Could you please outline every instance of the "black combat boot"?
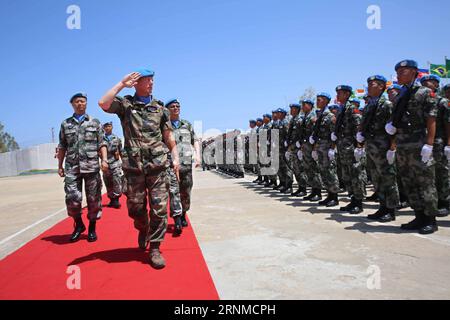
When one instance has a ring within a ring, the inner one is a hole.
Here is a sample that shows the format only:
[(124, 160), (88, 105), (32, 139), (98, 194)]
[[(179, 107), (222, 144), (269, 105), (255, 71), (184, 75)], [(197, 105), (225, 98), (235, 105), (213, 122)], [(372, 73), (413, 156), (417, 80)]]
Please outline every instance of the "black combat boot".
[(188, 227), (188, 223), (186, 219), (186, 212), (183, 212), (181, 217), (181, 221), (182, 227)]
[(449, 215), (449, 201), (443, 200), (438, 200), (438, 211), (436, 215), (438, 217), (445, 217)]
[(326, 207), (333, 207), (339, 205), (339, 203), (338, 194), (336, 193), (331, 193), (331, 200), (326, 203)]
[(313, 188), (312, 189), (311, 194), (303, 199), (309, 201), (314, 202), (318, 201), (322, 199), (321, 193), (321, 189)]
[(89, 224), (88, 233), (88, 242), (93, 242), (97, 241), (96, 226), (96, 220), (91, 220)]
[(272, 189), (275, 190), (279, 190), (283, 188), (283, 184), (280, 182), (278, 185), (275, 181), (275, 183)]
[(256, 180), (255, 178), (254, 182), (253, 180), (252, 183), (258, 183), (262, 181), (262, 177), (260, 176), (258, 176)]
[(402, 224), (401, 227), (401, 229), (410, 231), (413, 230), (418, 230), (422, 228), (425, 225), (426, 221), (426, 217), (423, 211), (415, 211), (415, 219), (414, 219), (410, 222), (406, 224)]
[(173, 236), (176, 237), (180, 236), (182, 233), (183, 226), (182, 225), (181, 216), (178, 216), (174, 217), (174, 231)]
[(355, 202), (357, 200), (353, 197), (351, 197), (351, 201), (350, 202), (347, 206), (343, 207), (340, 208), (340, 211), (347, 212), (345, 211), (349, 211), (355, 206)]
[(260, 185), (264, 185), (268, 180), (266, 176), (262, 177), (261, 181), (256, 184)]
[(379, 198), (377, 192), (374, 192), (371, 196), (367, 197), (366, 196), (366, 201), (371, 202), (378, 202), (379, 200)]
[(319, 206), (324, 206), (330, 201), (332, 197), (332, 193), (330, 192), (328, 192), (327, 195), (327, 197), (323, 200), (318, 203)]
[(265, 184), (264, 182), (264, 187), (266, 188), (272, 186), (272, 182), (267, 176), (264, 180)]
[(279, 189), (280, 193), (287, 194), (291, 194), (293, 190), (292, 189), (292, 184), (289, 184), (283, 187), (284, 188)]
[(379, 209), (373, 214), (368, 215), (367, 218), (371, 220), (377, 220), (383, 216), (387, 214), (387, 208), (385, 207), (386, 206), (380, 205)]
[(438, 228), (435, 216), (426, 216), (425, 214), (424, 219), (424, 221), (423, 225), (419, 230), (419, 234), (428, 235), (426, 234), (431, 234), (439, 230), (438, 229)]
[(306, 187), (303, 187), (299, 186), (298, 190), (290, 195), (295, 196), (302, 197), (305, 196), (307, 194), (307, 190)]
[(349, 211), (349, 213), (355, 215), (360, 213), (363, 212), (363, 201), (361, 200), (355, 200), (355, 204)]
[(386, 214), (378, 218), (378, 222), (382, 223), (386, 223), (391, 222), (396, 220), (395, 213), (395, 209), (393, 208), (387, 208), (386, 210)]
[(71, 242), (77, 242), (79, 239), (81, 235), (86, 229), (81, 217), (78, 217), (74, 219), (74, 230), (71, 236), (70, 241)]
[(109, 207), (111, 207), (117, 209), (121, 208), (121, 205), (119, 201), (119, 198), (115, 198), (111, 199), (111, 201)]

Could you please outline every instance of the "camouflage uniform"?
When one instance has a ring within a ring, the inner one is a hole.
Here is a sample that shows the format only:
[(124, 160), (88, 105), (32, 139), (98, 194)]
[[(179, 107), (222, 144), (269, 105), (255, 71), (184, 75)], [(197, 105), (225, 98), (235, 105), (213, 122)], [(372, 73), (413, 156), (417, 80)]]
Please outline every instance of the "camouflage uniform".
[(182, 207), (181, 200), (179, 183), (175, 172), (173, 169), (173, 165), (170, 152), (169, 151), (168, 156), (170, 162), (170, 166), (167, 171), (169, 179), (169, 192), (170, 212), (170, 216), (174, 218), (182, 215)]
[(337, 174), (336, 160), (330, 160), (328, 156), (328, 152), (332, 147), (333, 143), (331, 140), (331, 134), (335, 129), (335, 115), (327, 108), (321, 113), (321, 114), (316, 122), (314, 130), (314, 135), (315, 143), (314, 148), (318, 154), (318, 163), (321, 179), (326, 190), (330, 193), (337, 194), (339, 190), (339, 182)]
[(367, 155), (367, 168), (370, 172), (371, 178), (382, 208), (395, 209), (399, 202), (399, 196), (396, 178), (396, 168), (395, 164), (390, 165), (387, 160), (386, 156), (387, 152), (390, 148), (391, 143), (391, 139), (384, 129), (392, 114), (393, 107), (391, 102), (383, 96), (376, 100), (371, 100), (363, 112), (362, 127), (362, 133), (365, 139), (365, 147)]
[(317, 115), (316, 110), (312, 110), (307, 115), (306, 113), (300, 127), (302, 140), (301, 142), (302, 146), (303, 158), (306, 173), (307, 177), (308, 185), (315, 189), (322, 189), (322, 183), (317, 163), (312, 157), (313, 146), (309, 142), (309, 137), (312, 135), (314, 126), (317, 119)]
[(279, 163), (278, 178), (279, 176), (281, 186), (285, 188), (291, 188), (293, 182), (292, 171), (289, 167), (289, 163), (288, 163), (285, 155), (288, 150), (288, 138), (289, 122), (285, 119), (281, 120), (278, 120), (274, 128), (279, 130)]
[(436, 185), (439, 203), (439, 208), (449, 210), (449, 195), (450, 191), (449, 180), (450, 179), (449, 172), (449, 166), (447, 158), (444, 153), (444, 149), (447, 144), (447, 134), (446, 127), (450, 121), (450, 103), (446, 98), (438, 97), (438, 109), (436, 127), (436, 135), (433, 148), (433, 156), (436, 163), (435, 171), (436, 177)]
[(193, 149), (194, 143), (198, 140), (191, 124), (186, 120), (181, 119), (178, 124), (172, 123), (174, 134), (180, 161), (180, 171), (179, 169), (180, 179), (179, 185), (183, 215), (190, 209), (191, 197), (191, 192), (193, 185), (192, 171)]
[[(169, 163), (167, 156), (169, 151), (163, 140), (162, 131), (167, 130), (172, 130), (168, 112), (164, 107), (162, 102), (154, 99), (150, 103), (146, 104), (139, 101), (136, 96), (129, 96), (121, 97), (117, 96), (107, 112), (117, 114), (121, 121), (125, 140), (124, 154), (122, 156), (122, 165), (126, 179), (126, 190), (128, 213), (133, 220), (135, 228), (142, 232), (148, 232), (147, 239), (151, 242), (159, 242), (163, 241), (167, 228), (167, 206), (169, 186), (169, 178), (167, 174)], [(150, 219), (147, 210), (147, 196), (150, 207)]]
[[(432, 217), (436, 215), (438, 197), (435, 182), (435, 164), (433, 159), (430, 165), (424, 164), (421, 159), (421, 155), (422, 147), (426, 144), (427, 130), (427, 126), (426, 122), (428, 117), (436, 117), (438, 113), (437, 103), (436, 99), (430, 89), (414, 84), (411, 89), (412, 93), (407, 105), (407, 112), (404, 113), (399, 123), (396, 135), (397, 151), (397, 169), (407, 195), (409, 203), (415, 212), (422, 212), (426, 215)], [(403, 95), (405, 94), (406, 88), (404, 87), (394, 107), (394, 112)]]
[(85, 189), (88, 208), (88, 218), (90, 221), (100, 219), (102, 212), (101, 194), (102, 184), (100, 175), (99, 156), (98, 152), (102, 146), (106, 146), (103, 140), (103, 132), (99, 120), (92, 118), (86, 114), (84, 119), (80, 122), (73, 116), (63, 121), (60, 128), (58, 149), (62, 149), (66, 150), (65, 163), (65, 171), (64, 188), (66, 195), (65, 199), (67, 208), (68, 215), (76, 219), (81, 218), (82, 206), (82, 183), (84, 179)]
[(301, 145), (300, 128), (301, 124), (304, 118), (299, 114), (291, 120), (288, 133), (288, 149), (291, 153), (290, 162), (292, 170), (297, 182), (299, 188), (306, 188), (307, 183), (307, 179), (304, 167), (303, 161), (299, 160), (297, 155), (300, 150), (297, 146), (299, 142)]
[(116, 154), (122, 152), (122, 142), (120, 138), (113, 134), (108, 136), (104, 134), (104, 141), (107, 147), (107, 158), (109, 169), (105, 172), (103, 172), (103, 180), (107, 189), (107, 194), (110, 199), (114, 199), (119, 198), (122, 194), (122, 190), (123, 176), (121, 163), (120, 158), (117, 158)]
[(362, 201), (365, 196), (366, 175), (363, 161), (358, 161), (355, 159), (354, 152), (356, 144), (356, 134), (361, 123), (362, 115), (358, 108), (349, 102), (348, 101), (339, 115), (338, 115), (336, 123), (335, 133), (338, 139), (336, 143), (339, 156), (342, 168), (342, 178), (348, 192), (352, 194), (357, 201)]

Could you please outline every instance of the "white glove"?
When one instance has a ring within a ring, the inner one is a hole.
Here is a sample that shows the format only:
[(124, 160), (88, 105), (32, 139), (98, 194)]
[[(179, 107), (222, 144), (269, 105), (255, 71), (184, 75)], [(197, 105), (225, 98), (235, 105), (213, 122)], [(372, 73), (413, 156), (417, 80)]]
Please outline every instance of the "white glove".
[(426, 164), (432, 159), (433, 148), (434, 147), (426, 144), (423, 147), (421, 152), (422, 162)]
[(335, 153), (336, 153), (335, 149), (329, 149), (328, 153), (328, 157), (330, 161), (334, 161), (335, 159)]
[(299, 141), (297, 141), (296, 144), (295, 144), (298, 149), (302, 148), (301, 147), (301, 145)]
[(446, 146), (444, 150), (445, 156), (446, 156), (448, 161), (450, 161), (450, 146)]
[(355, 160), (359, 162), (362, 158), (364, 156), (365, 152), (364, 148), (355, 148), (354, 152)]
[(395, 163), (395, 159), (396, 151), (394, 150), (388, 150), (386, 156), (387, 160), (389, 164), (389, 165), (393, 165)]
[(291, 154), (288, 150), (285, 154), (285, 157), (287, 161), (289, 161), (291, 156)]
[(315, 144), (315, 140), (313, 136), (310, 136), (309, 138), (309, 142), (312, 146), (313, 145)]
[(286, 140), (284, 143), (285, 148), (286, 147), (288, 147), (288, 144)]
[(300, 151), (298, 151), (297, 156), (299, 160), (302, 160), (303, 158), (303, 153), (300, 149)]
[(356, 141), (357, 139), (358, 143), (363, 143), (365, 141), (365, 137), (363, 136), (361, 132), (358, 132), (356, 136)]
[(392, 124), (392, 122), (390, 122), (385, 125), (385, 131), (390, 135), (395, 135), (396, 131), (397, 133), (397, 128), (395, 128)]
[(338, 140), (336, 135), (333, 131), (331, 134), (331, 140), (334, 142)]
[(266, 143), (269, 147), (271, 143), (270, 142), (270, 141), (266, 140), (268, 141)]
[(317, 162), (319, 159), (317, 151), (312, 151), (312, 158)]

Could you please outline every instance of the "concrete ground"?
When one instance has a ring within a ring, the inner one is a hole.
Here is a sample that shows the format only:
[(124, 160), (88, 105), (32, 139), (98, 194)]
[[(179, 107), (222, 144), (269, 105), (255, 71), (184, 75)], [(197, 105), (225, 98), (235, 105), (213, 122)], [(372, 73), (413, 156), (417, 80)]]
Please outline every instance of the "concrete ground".
[[(251, 184), (252, 176), (241, 179), (234, 179), (211, 172), (196, 171), (194, 175), (195, 183), (190, 218), (221, 299), (450, 299), (450, 218), (439, 219), (440, 232), (427, 236), (400, 232), (399, 225), (412, 219), (411, 210), (402, 210), (396, 222), (384, 225), (366, 220), (365, 215), (376, 211), (376, 205), (370, 202), (364, 215), (353, 216), (341, 213), (336, 209), (323, 209), (302, 201)], [(66, 217), (62, 179), (53, 174), (0, 179), (0, 258), (16, 250), (21, 246)]]

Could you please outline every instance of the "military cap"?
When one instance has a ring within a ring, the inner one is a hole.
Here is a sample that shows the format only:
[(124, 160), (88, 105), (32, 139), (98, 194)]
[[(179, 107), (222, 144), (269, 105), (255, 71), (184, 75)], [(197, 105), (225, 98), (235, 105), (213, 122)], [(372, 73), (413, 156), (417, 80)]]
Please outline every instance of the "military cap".
[(173, 99), (171, 100), (165, 104), (165, 107), (168, 108), (168, 106), (175, 103), (180, 104), (179, 100), (175, 99)]
[(332, 104), (328, 106), (329, 110), (338, 109), (342, 108), (338, 105), (336, 104)]
[(444, 84), (443, 89), (444, 91), (450, 89), (450, 83), (449, 83), (445, 85)]
[(275, 112), (280, 113), (287, 114), (287, 111), (286, 110), (282, 108), (279, 108), (275, 110)]
[(293, 103), (295, 104), (290, 104), (289, 108), (290, 106), (291, 110), (292, 108), (296, 108), (300, 109), (301, 107), (301, 105), (299, 104), (297, 104)]
[(269, 114), (265, 114), (262, 116), (267, 118), (272, 119), (272, 116)]
[(107, 122), (103, 124), (103, 127), (110, 126), (112, 126), (112, 122)]
[(79, 92), (81, 93), (77, 93), (72, 96), (70, 100), (70, 104), (71, 103), (77, 98), (85, 98), (87, 101), (87, 94), (85, 93)]
[(359, 100), (360, 99), (354, 98), (349, 101), (352, 103), (356, 103), (361, 104), (361, 101)]
[(401, 90), (402, 86), (397, 84), (395, 84), (391, 85), (391, 86), (387, 88), (387, 91), (389, 91), (394, 89)]
[(250, 122), (248, 123), (256, 123), (256, 120), (252, 119), (248, 121)]
[(370, 83), (372, 81), (380, 81), (386, 84), (387, 83), (387, 79), (384, 76), (380, 75), (376, 75), (372, 76), (367, 79), (367, 83)]
[(310, 99), (305, 99), (301, 101), (303, 105), (304, 104), (306, 103), (311, 105), (314, 106), (314, 102)]
[(261, 118), (257, 118), (256, 121), (259, 122), (263, 122), (263, 119)]
[(340, 85), (336, 87), (336, 92), (341, 90), (350, 92), (351, 94), (353, 90), (351, 86), (347, 85)]
[(412, 60), (404, 60), (396, 64), (395, 68), (396, 72), (400, 67), (406, 67), (418, 69), (418, 63), (416, 61)]
[(320, 92), (322, 93), (317, 94), (317, 97), (324, 97), (328, 99), (330, 102), (331, 100), (332, 99), (330, 94), (324, 92)]
[(136, 71), (137, 72), (142, 76), (140, 77), (153, 77), (155, 74), (155, 72), (149, 69), (145, 68), (141, 68)]
[(434, 80), (438, 82), (439, 84), (441, 79), (439, 76), (433, 74), (431, 75), (427, 75), (423, 76), (420, 80), (421, 84), (422, 84), (426, 81), (430, 80)]

